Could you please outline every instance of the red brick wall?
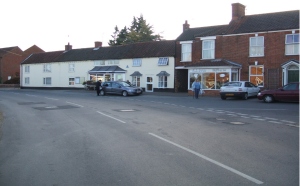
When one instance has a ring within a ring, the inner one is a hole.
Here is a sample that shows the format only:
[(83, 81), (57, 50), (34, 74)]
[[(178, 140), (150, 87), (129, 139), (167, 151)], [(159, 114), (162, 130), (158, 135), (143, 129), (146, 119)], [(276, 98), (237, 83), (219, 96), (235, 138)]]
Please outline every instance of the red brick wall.
[[(277, 87), (282, 86), (282, 73), (281, 64), (282, 64), (292, 59), (299, 60), (299, 55), (285, 56), (285, 38), (286, 34), (292, 34), (292, 31), (283, 31), (281, 32), (276, 32), (258, 33), (258, 36), (264, 36), (264, 44), (265, 48), (263, 57), (249, 57), (249, 37), (255, 37), (255, 34), (247, 34), (227, 36), (217, 36), (215, 46), (215, 59), (221, 58), (233, 61), (242, 64), (241, 76), (241, 80), (249, 81), (249, 66), (255, 64), (255, 61), (258, 61), (258, 65), (264, 65), (264, 77), (265, 87), (268, 87), (268, 69), (279, 69), (278, 77), (273, 77), (278, 79), (278, 83)], [(202, 43), (199, 39), (195, 39), (192, 48), (192, 62), (187, 63), (187, 64), (191, 64), (199, 62), (202, 57)], [(177, 66), (181, 66), (186, 65), (180, 62), (181, 56), (181, 46), (179, 42), (177, 42), (177, 46), (175, 64)], [(299, 30), (295, 32), (299, 34)], [(187, 82), (187, 79), (183, 80)]]
[(21, 62), (24, 58), (22, 50), (18, 49), (20, 48), (16, 48), (10, 51), (12, 53), (8, 53), (3, 56), (1, 60), (2, 66), (1, 70), (2, 70), (1, 74), (2, 78), (2, 82), (4, 82), (8, 80), (8, 76), (11, 76), (11, 78), (16, 77), (16, 73), (20, 74), (20, 64)]
[(2, 78), (2, 83), (8, 80), (8, 76), (12, 76), (10, 77), (12, 78), (16, 77), (16, 72), (19, 76), (20, 74), (20, 65), (22, 61), (30, 55), (32, 54), (30, 53), (45, 52), (36, 46), (34, 46), (28, 49), (24, 52), (19, 48), (17, 47), (2, 56), (1, 61), (1, 69), (0, 67), (1, 72), (0, 74)]

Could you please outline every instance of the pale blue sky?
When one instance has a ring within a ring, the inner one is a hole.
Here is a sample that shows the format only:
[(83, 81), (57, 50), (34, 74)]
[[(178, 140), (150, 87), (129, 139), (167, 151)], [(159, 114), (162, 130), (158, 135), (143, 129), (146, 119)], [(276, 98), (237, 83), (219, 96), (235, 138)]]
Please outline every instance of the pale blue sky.
[(84, 1), (74, 0), (9, 0), (1, 2), (0, 16), (1, 18), (0, 41), (0, 48), (18, 46), (23, 50), (35, 45), (46, 51), (51, 51), (64, 50), (64, 46), (69, 42), (74, 48), (84, 48), (93, 47), (95, 41), (103, 41), (103, 46), (107, 46), (116, 25), (121, 29), (125, 26), (130, 26), (134, 16), (138, 17), (142, 14), (147, 23), (153, 26), (155, 33), (160, 33), (164, 38), (169, 40), (176, 39), (182, 32), (182, 24), (187, 20), (191, 28), (196, 27), (219, 25), (229, 23), (231, 19), (231, 4), (238, 2), (246, 6), (246, 15), (285, 11), (290, 10), (299, 10), (299, 4), (298, 0), (273, 1), (267, 0), (212, 0), (208, 1), (196, 0), (175, 1), (161, 0), (153, 0), (149, 2), (138, 0), (119, 0), (111, 1), (89, 0)]

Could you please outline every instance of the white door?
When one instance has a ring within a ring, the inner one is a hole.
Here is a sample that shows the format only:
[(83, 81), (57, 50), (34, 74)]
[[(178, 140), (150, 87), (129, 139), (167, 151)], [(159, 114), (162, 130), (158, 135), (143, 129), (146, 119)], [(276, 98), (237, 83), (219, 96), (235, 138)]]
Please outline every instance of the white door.
[(146, 92), (153, 92), (153, 78), (151, 77), (147, 77), (146, 80)]

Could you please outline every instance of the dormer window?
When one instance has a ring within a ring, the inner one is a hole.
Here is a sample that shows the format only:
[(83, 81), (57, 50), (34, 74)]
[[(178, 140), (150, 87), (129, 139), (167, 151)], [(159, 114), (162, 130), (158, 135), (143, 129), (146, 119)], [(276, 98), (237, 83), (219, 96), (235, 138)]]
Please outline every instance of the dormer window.
[(168, 63), (169, 59), (166, 57), (162, 57), (164, 58), (159, 58), (158, 62), (158, 66), (164, 66), (168, 65)]

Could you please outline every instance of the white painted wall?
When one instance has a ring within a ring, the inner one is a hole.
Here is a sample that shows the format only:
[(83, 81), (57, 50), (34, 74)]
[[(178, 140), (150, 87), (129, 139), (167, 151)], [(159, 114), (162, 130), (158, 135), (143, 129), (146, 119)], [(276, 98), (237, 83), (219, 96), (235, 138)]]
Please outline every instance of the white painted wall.
[[(44, 64), (28, 64), (21, 65), (21, 76), (22, 80), (21, 85), (23, 87), (49, 87), (70, 88), (72, 87), (77, 88), (81, 88), (85, 87), (81, 84), (69, 85), (69, 78), (84, 77), (85, 81), (90, 79), (88, 71), (94, 68), (94, 61), (78, 61), (76, 62), (64, 62), (46, 63), (51, 65), (51, 72), (43, 72)], [(142, 58), (142, 65), (138, 67), (133, 67), (132, 59), (125, 59), (119, 60), (119, 67), (126, 70), (125, 79), (131, 81), (132, 77), (130, 75), (136, 71), (138, 71), (142, 74), (141, 79), (141, 87), (145, 88), (146, 84), (146, 76), (153, 76), (153, 88), (158, 88), (158, 76), (155, 76), (162, 71), (165, 71), (171, 75), (168, 77), (167, 88), (174, 88), (174, 77), (175, 61), (174, 57), (169, 57), (169, 62), (167, 66), (158, 66), (158, 62), (159, 58)], [(42, 79), (46, 77), (51, 77), (51, 85), (44, 85)], [(75, 72), (69, 72), (69, 63), (75, 63)], [(25, 72), (25, 66), (30, 65), (30, 72), (28, 73)], [(25, 80), (26, 76), (30, 78), (30, 84), (25, 84)]]

